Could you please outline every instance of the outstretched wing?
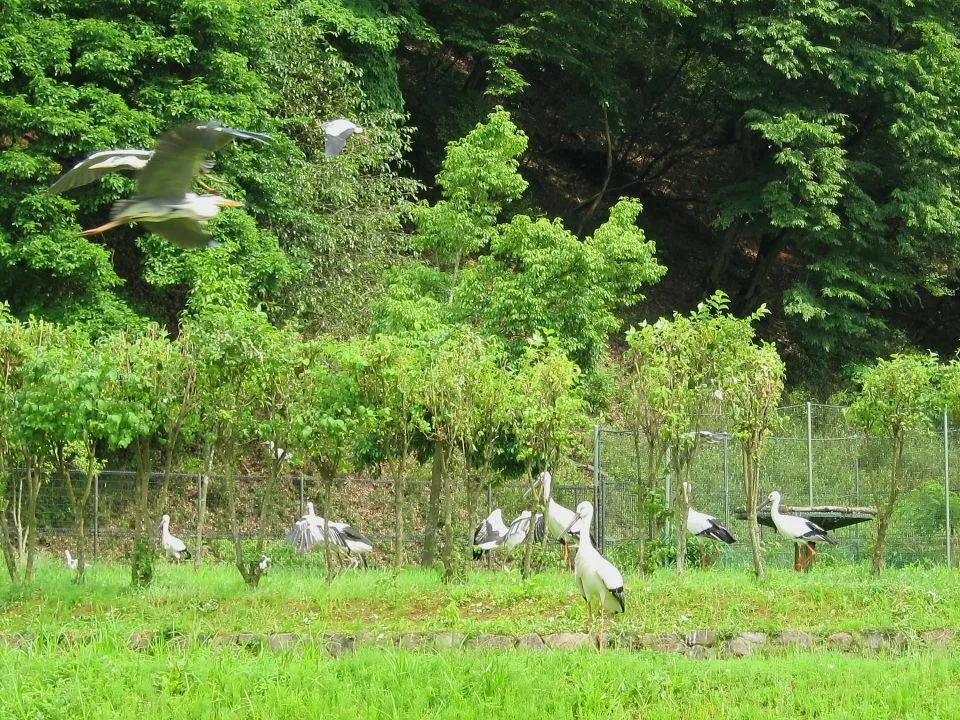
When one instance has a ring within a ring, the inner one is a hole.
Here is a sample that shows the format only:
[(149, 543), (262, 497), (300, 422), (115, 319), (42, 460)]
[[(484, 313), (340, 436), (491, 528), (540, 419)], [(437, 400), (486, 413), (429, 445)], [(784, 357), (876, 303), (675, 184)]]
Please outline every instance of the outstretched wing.
[(177, 218), (161, 222), (146, 222), (142, 224), (152, 232), (163, 237), (183, 249), (197, 249), (211, 246), (212, 237), (199, 222), (186, 218)]
[(164, 133), (158, 138), (153, 156), (138, 176), (137, 195), (143, 197), (180, 198), (190, 190), (194, 178), (204, 165), (205, 156), (235, 139), (253, 140), (264, 144), (271, 138), (265, 134), (228, 128), (214, 121), (203, 123), (191, 123)]
[(144, 167), (153, 155), (153, 151), (140, 149), (116, 149), (96, 152), (90, 155), (61, 176), (56, 182), (47, 189), (47, 194), (58, 194), (73, 188), (92, 183), (108, 173), (121, 170), (138, 170)]
[(325, 136), (325, 157), (333, 157), (339, 154), (343, 149), (349, 137), (355, 133), (363, 133), (363, 128), (346, 119), (339, 118), (323, 124)]

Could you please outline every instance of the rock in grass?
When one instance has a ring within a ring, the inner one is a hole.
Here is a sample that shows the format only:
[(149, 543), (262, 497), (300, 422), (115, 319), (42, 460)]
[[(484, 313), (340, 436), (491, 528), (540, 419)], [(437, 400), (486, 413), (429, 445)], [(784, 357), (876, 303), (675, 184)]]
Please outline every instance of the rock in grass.
[(470, 646), (480, 649), (496, 649), (501, 650), (512, 649), (516, 642), (514, 637), (505, 635), (481, 634), (475, 638), (470, 642)]
[(690, 646), (701, 646), (712, 647), (716, 642), (717, 636), (715, 631), (711, 630), (696, 630), (685, 634), (685, 643)]
[(797, 630), (783, 630), (777, 638), (778, 643), (782, 645), (807, 648), (813, 645), (815, 638), (811, 633)]
[(517, 647), (532, 650), (541, 650), (545, 648), (545, 644), (542, 638), (538, 635), (534, 633), (528, 633), (517, 639)]
[(716, 655), (714, 648), (703, 645), (693, 645), (686, 651), (686, 657), (692, 659), (713, 659)]
[(853, 644), (854, 638), (852, 634), (847, 632), (835, 632), (827, 637), (826, 641), (831, 647), (839, 649), (847, 649)]
[(436, 634), (433, 638), (433, 645), (436, 650), (452, 650), (459, 649), (463, 647), (466, 639), (465, 635), (461, 633), (451, 632), (444, 632)]
[(760, 645), (765, 644), (768, 640), (768, 636), (766, 633), (758, 632), (745, 632), (740, 634), (737, 636), (754, 645)]
[(924, 632), (921, 637), (923, 641), (928, 647), (937, 648), (946, 648), (952, 646), (954, 639), (954, 631), (944, 628)]
[(422, 635), (414, 633), (408, 633), (400, 636), (398, 646), (400, 649), (413, 651), (421, 649), (426, 645), (426, 638)]
[(283, 651), (295, 647), (301, 643), (301, 638), (297, 635), (293, 633), (274, 633), (268, 636), (267, 644), (271, 651)]
[(355, 641), (353, 637), (341, 634), (329, 632), (324, 632), (318, 639), (318, 644), (322, 645), (324, 653), (332, 657), (338, 657), (353, 652), (355, 648)]
[(675, 653), (685, 653), (687, 650), (687, 646), (680, 637), (679, 635), (672, 633), (664, 633), (656, 636), (656, 637), (650, 648), (658, 652)]
[(574, 650), (580, 648), (589, 648), (593, 646), (593, 642), (587, 633), (555, 633), (543, 637), (543, 641), (546, 646), (552, 649), (567, 650)]
[(739, 658), (746, 657), (750, 657), (754, 655), (755, 644), (744, 638), (742, 634), (729, 639), (722, 645), (722, 654), (727, 657), (735, 657)]

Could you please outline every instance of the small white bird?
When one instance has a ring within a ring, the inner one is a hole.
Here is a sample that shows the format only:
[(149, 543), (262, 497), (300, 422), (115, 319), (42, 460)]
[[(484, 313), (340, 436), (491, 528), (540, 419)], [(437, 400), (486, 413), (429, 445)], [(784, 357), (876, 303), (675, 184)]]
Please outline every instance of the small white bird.
[(192, 557), (184, 542), (170, 533), (169, 529), (170, 515), (164, 514), (161, 519), (159, 528), (160, 542), (161, 546), (166, 553), (178, 563)]
[(473, 560), (481, 559), (483, 552), (490, 551), (503, 545), (506, 538), (508, 529), (503, 520), (501, 508), (496, 508), (483, 520), (476, 526), (473, 541)]
[(78, 567), (78, 559), (73, 558), (69, 550), (64, 550), (64, 563), (66, 568), (72, 570), (76, 570)]
[(542, 487), (546, 511), (546, 528), (550, 537), (559, 541), (563, 546), (565, 563), (569, 569), (571, 562), (569, 543), (579, 541), (582, 527), (587, 527), (589, 533), (589, 525), (584, 526), (576, 521), (574, 512), (553, 500), (551, 492), (552, 486), (552, 476), (546, 469), (537, 477)]
[(325, 135), (325, 157), (336, 157), (343, 149), (349, 137), (354, 134), (363, 134), (363, 128), (344, 118), (339, 118), (324, 123), (322, 125)]
[(604, 633), (605, 615), (625, 612), (624, 582), (620, 571), (594, 548), (589, 530), (592, 526), (593, 506), (589, 501), (583, 501), (577, 507), (571, 527), (578, 521), (587, 532), (581, 532), (579, 546), (575, 557), (574, 570), (577, 586), (587, 605), (588, 625), (588, 632), (592, 631), (594, 603), (600, 618), (600, 628), (597, 647), (602, 651), (604, 646)]
[[(689, 482), (683, 482), (684, 499), (688, 509), (686, 524), (688, 531), (694, 536), (730, 544), (735, 543), (736, 540), (729, 530), (722, 525), (717, 518), (695, 510), (690, 505), (691, 486)], [(705, 565), (705, 559), (702, 546), (701, 550), (701, 566)]]
[[(769, 495), (767, 500), (758, 510), (770, 505), (771, 518), (779, 534), (792, 540), (798, 547), (795, 570), (800, 571), (809, 566), (816, 554), (814, 543), (818, 541), (823, 541), (834, 545), (838, 544), (837, 540), (831, 536), (822, 528), (808, 519), (792, 515), (785, 515), (780, 513), (781, 494), (777, 491), (772, 491)], [(806, 557), (802, 556), (806, 549)]]

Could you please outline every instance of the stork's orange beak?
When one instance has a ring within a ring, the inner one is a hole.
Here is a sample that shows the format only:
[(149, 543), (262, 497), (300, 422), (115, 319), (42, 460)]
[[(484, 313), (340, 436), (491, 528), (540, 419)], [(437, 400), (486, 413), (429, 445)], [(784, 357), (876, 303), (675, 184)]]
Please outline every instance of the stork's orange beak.
[(222, 203), (225, 206), (239, 208), (244, 206), (242, 202), (229, 199), (224, 199)]

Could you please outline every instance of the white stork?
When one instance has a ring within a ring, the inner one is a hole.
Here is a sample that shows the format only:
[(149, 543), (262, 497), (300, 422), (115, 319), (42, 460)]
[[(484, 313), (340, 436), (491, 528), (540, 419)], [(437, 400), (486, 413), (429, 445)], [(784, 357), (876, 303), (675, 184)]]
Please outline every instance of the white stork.
[(68, 549), (64, 551), (64, 563), (66, 568), (70, 570), (76, 570), (78, 567), (78, 559), (73, 558), (69, 550)]
[[(729, 530), (722, 525), (717, 518), (695, 510), (690, 504), (691, 486), (689, 482), (683, 482), (684, 499), (688, 509), (686, 524), (687, 529), (693, 536), (730, 544), (735, 543), (736, 540)], [(701, 567), (705, 564), (703, 550), (701, 546)]]
[(327, 522), (315, 513), (313, 502), (306, 502), (306, 513), (298, 520), (287, 534), (286, 540), (301, 553), (312, 550), (315, 546), (324, 542), (324, 527), (327, 527), (327, 538), (332, 546), (341, 554), (345, 554), (350, 558), (352, 566), (357, 568), (361, 563), (367, 568), (366, 555), (373, 550), (372, 541), (346, 523), (331, 521)]
[(539, 474), (538, 479), (542, 486), (546, 513), (546, 528), (549, 536), (562, 544), (564, 549), (564, 560), (569, 569), (571, 559), (569, 543), (579, 540), (582, 528), (586, 527), (589, 533), (590, 526), (576, 521), (576, 513), (553, 500), (551, 493), (552, 477), (548, 470)]
[(501, 508), (496, 508), (482, 521), (476, 526), (473, 541), (473, 560), (481, 558), (483, 552), (495, 549), (503, 545), (507, 536), (508, 528), (504, 522)]
[[(504, 547), (509, 551), (524, 543), (530, 530), (530, 525), (531, 511), (527, 510), (521, 512), (519, 516), (513, 520), (507, 529), (507, 533), (504, 543)], [(534, 542), (541, 542), (544, 536), (545, 527), (544, 522), (544, 517), (542, 513), (537, 513), (534, 528)]]
[(170, 515), (164, 514), (161, 519), (160, 525), (158, 529), (160, 536), (160, 543), (163, 550), (178, 563), (191, 558), (191, 554), (182, 540), (172, 535), (169, 530)]
[(605, 614), (616, 614), (625, 612), (624, 587), (623, 577), (617, 568), (607, 560), (594, 548), (589, 530), (592, 524), (593, 506), (589, 501), (583, 501), (578, 506), (568, 530), (577, 522), (581, 523), (580, 527), (588, 531), (581, 533), (579, 545), (575, 559), (575, 577), (578, 588), (587, 605), (588, 625), (588, 632), (592, 631), (594, 603), (600, 616), (600, 630), (598, 640), (598, 648), (602, 651), (604, 644), (604, 634)]
[[(816, 554), (814, 543), (818, 541), (823, 541), (834, 545), (838, 544), (837, 540), (831, 536), (822, 528), (808, 519), (792, 515), (785, 515), (780, 513), (781, 494), (777, 491), (772, 491), (769, 495), (767, 501), (761, 507), (771, 506), (770, 514), (779, 534), (792, 540), (799, 548), (794, 570), (800, 571), (809, 566)], [(807, 552), (804, 558), (804, 548)]]
[(325, 136), (325, 156), (329, 158), (334, 157), (340, 154), (350, 136), (354, 134), (363, 134), (364, 129), (351, 121), (343, 118), (338, 118), (322, 124)]

